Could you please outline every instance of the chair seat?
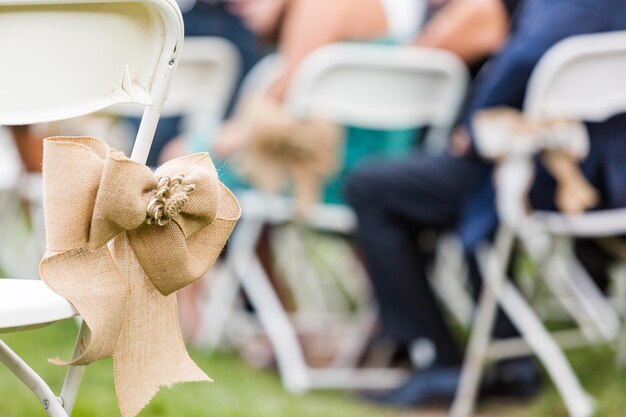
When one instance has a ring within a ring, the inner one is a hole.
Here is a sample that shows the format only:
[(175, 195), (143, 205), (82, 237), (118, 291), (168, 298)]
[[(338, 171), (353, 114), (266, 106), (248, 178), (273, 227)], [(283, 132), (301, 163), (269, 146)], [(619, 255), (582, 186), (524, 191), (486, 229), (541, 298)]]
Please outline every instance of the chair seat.
[(19, 331), (40, 327), (64, 319), (79, 315), (71, 303), (61, 297), (48, 288), (41, 280), (0, 279), (0, 333)]
[(602, 237), (623, 235), (626, 231), (626, 209), (611, 209), (595, 211), (572, 215), (566, 215), (556, 212), (550, 212), (538, 211), (533, 214), (532, 218), (547, 232), (556, 235), (564, 236), (587, 237)]
[[(282, 196), (273, 195), (254, 190), (246, 190), (237, 193), (237, 197), (242, 207), (243, 217), (263, 219), (266, 222), (275, 224), (292, 221), (297, 217), (295, 213), (295, 202), (293, 198)], [(349, 206), (338, 204), (317, 203), (310, 208), (306, 221), (309, 226), (315, 229), (343, 233), (352, 233), (356, 228), (357, 220), (355, 214)]]

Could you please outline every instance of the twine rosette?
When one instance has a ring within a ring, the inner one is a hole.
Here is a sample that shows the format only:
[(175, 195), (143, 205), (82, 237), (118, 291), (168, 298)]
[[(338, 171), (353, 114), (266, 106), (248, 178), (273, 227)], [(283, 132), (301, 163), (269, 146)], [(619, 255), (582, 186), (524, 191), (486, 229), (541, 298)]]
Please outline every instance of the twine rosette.
[(233, 161), (236, 171), (253, 185), (269, 193), (279, 193), (291, 187), (296, 203), (296, 213), (305, 218), (309, 208), (319, 200), (322, 188), (326, 180), (330, 178), (337, 172), (341, 165), (343, 150), (342, 146), (343, 130), (340, 126), (322, 119), (297, 120), (278, 103), (270, 99), (258, 97), (247, 100), (239, 109), (238, 118), (246, 127), (247, 136), (244, 147), (238, 152)]
[(546, 168), (556, 180), (557, 186), (555, 201), (558, 209), (566, 213), (578, 213), (596, 206), (599, 201), (599, 194), (583, 175), (577, 163), (588, 155), (589, 149), (589, 136), (584, 123), (579, 120), (558, 118), (550, 119), (535, 119), (526, 116), (516, 109), (505, 107), (499, 107), (478, 112), (474, 117), (472, 124), (478, 148), (482, 156), (499, 161), (508, 158), (531, 158), (536, 154), (542, 153), (541, 160)]
[(161, 387), (188, 381), (211, 381), (190, 359), (183, 342), (179, 325), (175, 292), (202, 277), (215, 262), (240, 216), (240, 207), (232, 193), (220, 182), (210, 157), (205, 153), (189, 155), (166, 163), (153, 173), (147, 166), (131, 160), (98, 139), (86, 137), (58, 137), (45, 139), (43, 173), (47, 250), (40, 266), (41, 278), (52, 290), (72, 303), (89, 327), (88, 335), (80, 342), (80, 355), (72, 361), (50, 360), (58, 365), (86, 365), (109, 356), (113, 356), (115, 385), (122, 417), (136, 416)]

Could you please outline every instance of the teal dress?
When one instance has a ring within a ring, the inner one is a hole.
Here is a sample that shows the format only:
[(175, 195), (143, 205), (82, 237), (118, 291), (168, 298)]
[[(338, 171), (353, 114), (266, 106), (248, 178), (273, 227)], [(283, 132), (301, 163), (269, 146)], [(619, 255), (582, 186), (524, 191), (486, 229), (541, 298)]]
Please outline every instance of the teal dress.
[(342, 167), (335, 177), (329, 180), (326, 185), (323, 196), (323, 201), (327, 203), (344, 203), (342, 192), (343, 186), (347, 178), (352, 171), (368, 160), (375, 158), (392, 158), (404, 155), (412, 149), (415, 145), (416, 131), (412, 130), (396, 131), (383, 131), (373, 130), (351, 127), (347, 127), (344, 145), (344, 161)]

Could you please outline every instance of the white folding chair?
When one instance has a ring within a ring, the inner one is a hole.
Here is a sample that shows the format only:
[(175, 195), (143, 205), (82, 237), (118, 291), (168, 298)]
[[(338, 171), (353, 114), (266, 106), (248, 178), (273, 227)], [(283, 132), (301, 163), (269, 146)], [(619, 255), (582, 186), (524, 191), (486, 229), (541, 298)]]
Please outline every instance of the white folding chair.
[[(450, 53), (438, 50), (359, 44), (334, 44), (315, 51), (302, 63), (289, 88), (285, 105), (297, 117), (321, 117), (341, 124), (366, 128), (397, 130), (430, 126), (427, 142), (434, 148), (441, 148), (454, 122), (464, 96), (469, 77), (463, 63)], [(285, 197), (267, 195), (257, 191), (249, 191), (238, 194), (244, 213), (230, 245), (228, 263), (240, 282), (272, 344), (284, 386), (291, 391), (301, 391), (313, 388), (380, 388), (394, 386), (401, 382), (405, 374), (391, 370), (355, 370), (354, 366), (336, 366), (324, 369), (313, 368), (307, 364), (292, 321), (281, 302), (255, 253), (255, 249), (264, 225), (276, 225), (295, 220), (293, 201)], [(312, 208), (307, 227), (317, 230), (339, 233), (351, 233), (356, 227), (356, 216), (347, 206), (335, 204), (318, 204)], [(237, 293), (231, 289), (230, 294), (233, 298)]]
[[(6, 61), (0, 79), (0, 125), (33, 124), (83, 115), (117, 103), (131, 102), (143, 104), (145, 109), (131, 157), (136, 161), (145, 162), (182, 46), (183, 34), (182, 18), (176, 2), (168, 0), (32, 0), (0, 0), (0, 52)], [(18, 331), (40, 327), (78, 314), (72, 305), (54, 293), (38, 280), (0, 279), (0, 333)], [(61, 394), (58, 398), (41, 377), (36, 373), (4, 343), (0, 341), (0, 360), (26, 385), (32, 390), (49, 415), (55, 417), (66, 417), (71, 414), (84, 368), (69, 367)]]
[[(483, 252), (481, 265), (485, 283), (476, 315), (460, 385), (451, 413), (455, 417), (471, 415), (485, 361), (534, 353), (543, 364), (573, 417), (587, 417), (593, 414), (594, 406), (590, 396), (584, 391), (561, 349), (583, 343), (613, 341), (617, 335), (620, 324), (619, 316), (576, 260), (571, 249), (572, 239), (614, 236), (626, 233), (626, 210), (604, 210), (575, 215), (566, 215), (555, 212), (527, 212), (525, 206), (525, 191), (532, 180), (534, 163), (530, 154), (527, 159), (510, 157), (501, 165), (496, 177), (498, 208), (502, 224), (493, 247)], [(554, 46), (542, 59), (535, 70), (529, 83), (524, 109), (525, 115), (533, 120), (576, 119), (593, 122), (599, 122), (626, 111), (626, 82), (623, 75), (626, 70), (626, 31), (573, 37)], [(514, 286), (506, 280), (506, 266), (512, 251), (512, 241), (518, 237), (532, 258), (544, 267), (542, 276), (548, 283), (557, 281), (552, 287), (582, 330), (582, 339), (572, 332), (553, 334), (548, 333), (533, 309)], [(522, 339), (492, 342), (490, 337), (498, 304), (504, 310), (521, 333)]]

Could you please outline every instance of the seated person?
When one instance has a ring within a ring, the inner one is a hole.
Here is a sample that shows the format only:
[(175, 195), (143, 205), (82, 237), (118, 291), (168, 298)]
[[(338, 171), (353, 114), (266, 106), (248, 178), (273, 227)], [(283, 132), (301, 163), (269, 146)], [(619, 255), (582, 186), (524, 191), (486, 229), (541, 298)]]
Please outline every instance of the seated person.
[[(271, 86), (266, 94), (266, 99), (281, 101), (293, 75), (303, 58), (313, 50), (328, 43), (344, 40), (393, 38), (396, 43), (409, 40), (409, 35), (415, 33), (420, 22), (416, 1), (369, 1), (351, 5), (350, 1), (274, 0), (241, 2), (238, 8), (250, 26), (260, 35), (266, 37), (276, 32), (279, 26), (279, 51), (286, 63), (286, 69)], [(419, 46), (449, 49), (464, 59), (475, 73), (490, 53), (498, 49), (506, 39), (508, 15), (516, 1), (488, 0), (430, 0), (428, 13), (431, 17), (419, 37), (411, 41)], [(415, 131), (384, 132), (350, 128), (346, 131), (345, 155), (342, 169), (335, 179), (327, 185), (324, 200), (328, 202), (342, 202), (341, 187), (352, 168), (373, 155), (395, 156), (404, 154), (412, 148), (416, 138)], [(234, 117), (224, 125), (213, 147), (216, 156), (226, 159), (250, 139), (249, 126), (240, 118)], [(347, 20), (369, 22), (359, 25), (345, 25)], [(412, 16), (414, 20), (412, 26), (405, 16)], [(326, 22), (322, 26), (316, 22)], [(283, 16), (282, 23), (278, 16)]]
[[(626, 9), (620, 0), (597, 1), (593, 0), (525, 0), (516, 14), (510, 38), (502, 50), (478, 76), (459, 130), (453, 135), (450, 150), (442, 155), (415, 154), (400, 161), (371, 164), (353, 175), (346, 186), (347, 198), (358, 214), (360, 240), (379, 303), (382, 326), (381, 336), (389, 338), (409, 349), (413, 345), (428, 346), (433, 356), (429, 368), (418, 371), (404, 386), (375, 398), (382, 402), (399, 405), (424, 405), (436, 397), (451, 399), (455, 391), (463, 357), (446, 323), (426, 276), (430, 254), (416, 242), (416, 235), (425, 230), (458, 228), (468, 254), (472, 254), (478, 243), (490, 237), (497, 225), (491, 182), (491, 165), (479, 159), (472, 151), (469, 121), (478, 109), (505, 106), (521, 109), (529, 78), (535, 66), (544, 53), (559, 41), (573, 35), (626, 29)], [(622, 185), (626, 176), (621, 160), (626, 150), (626, 117), (620, 116), (603, 123), (589, 125), (592, 144), (591, 157), (581, 165), (589, 181), (601, 192), (605, 207), (626, 207), (626, 189)], [(536, 386), (537, 375), (530, 360), (524, 359), (503, 364), (495, 376), (498, 389), (529, 395)], [(515, 329), (501, 314), (495, 328), (495, 337), (507, 337), (515, 334)], [(475, 263), (470, 261), (472, 282), (477, 290), (480, 280)]]
[[(232, 4), (231, 9), (242, 17), (247, 26), (268, 43), (277, 43), (279, 52), (284, 63), (283, 71), (271, 85), (265, 95), (268, 100), (282, 101), (290, 80), (303, 59), (312, 51), (324, 45), (338, 41), (386, 39), (398, 42), (410, 39), (420, 26), (420, 3), (412, 0), (344, 0), (340, 1), (324, 0), (244, 0)], [(234, 117), (225, 123), (211, 147), (218, 158), (225, 159), (238, 149), (246, 142), (248, 135), (240, 119)], [(181, 140), (167, 149), (166, 159), (185, 152)]]
[(509, 29), (509, 20), (520, 0), (430, 0), (429, 15), (428, 21), (423, 30), (411, 43), (417, 46), (444, 49), (452, 52), (468, 64), (472, 75), (476, 74), (487, 58), (500, 49), (506, 40)]
[[(410, 39), (419, 27), (419, 2), (411, 0), (241, 0), (219, 6), (225, 8), (245, 24), (246, 28), (266, 43), (278, 42), (280, 53), (286, 63), (285, 70), (271, 87), (267, 95), (271, 100), (281, 101), (291, 77), (303, 58), (310, 52), (320, 46), (333, 42), (344, 40), (363, 40), (390, 37)], [(213, 156), (226, 159), (247, 138), (235, 116), (220, 131), (216, 140), (206, 139), (206, 147), (210, 148)], [(181, 291), (181, 319), (186, 337), (192, 339), (197, 329), (199, 316), (194, 300), (195, 294), (192, 286), (191, 290)], [(159, 158), (161, 163), (192, 151), (188, 138), (181, 135), (164, 146)], [(222, 181), (233, 187), (242, 185), (238, 178), (231, 178), (231, 170), (216, 163)], [(196, 9), (192, 9), (186, 16), (190, 15)], [(399, 6), (402, 13), (396, 13)], [(393, 11), (393, 19), (389, 18)], [(216, 142), (213, 146), (209, 142)]]
[(324, 45), (341, 41), (364, 40), (387, 38), (400, 42), (408, 39), (417, 32), (420, 25), (420, 3), (412, 0), (244, 0), (234, 4), (234, 8), (257, 34), (266, 38), (276, 34), (280, 54), (285, 63), (285, 68), (278, 80), (271, 86), (268, 95), (278, 100), (282, 99), (289, 83), (300, 63), (310, 52)]

